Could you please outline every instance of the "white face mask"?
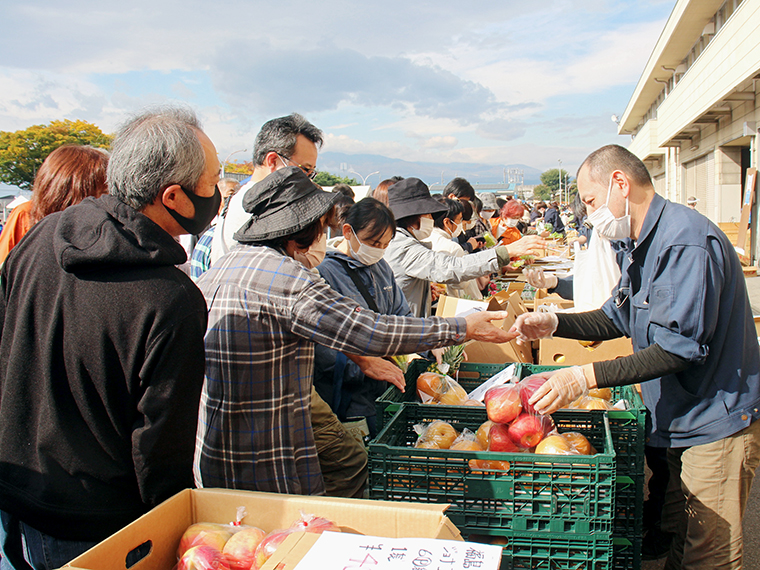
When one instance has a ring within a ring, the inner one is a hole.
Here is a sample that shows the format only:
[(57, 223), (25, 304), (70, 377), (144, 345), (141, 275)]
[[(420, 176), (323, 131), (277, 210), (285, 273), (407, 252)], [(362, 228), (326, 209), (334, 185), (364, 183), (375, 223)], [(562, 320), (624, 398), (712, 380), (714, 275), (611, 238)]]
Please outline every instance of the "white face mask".
[(424, 217), (420, 217), (420, 229), (412, 229), (411, 232), (417, 239), (421, 241), (427, 239), (432, 233), (434, 227), (434, 223), (432, 218)]
[(494, 211), (490, 210), (485, 210), (481, 212), (482, 217), (487, 220), (493, 217)]
[(460, 221), (460, 223), (456, 225), (454, 230), (452, 234), (452, 238), (455, 238), (459, 236), (463, 231), (463, 225)]
[(293, 255), (294, 259), (300, 262), (308, 269), (312, 269), (318, 266), (325, 259), (327, 237), (325, 233), (322, 233), (320, 238), (315, 242), (304, 252), (296, 250)]
[(382, 259), (385, 251), (383, 248), (379, 248), (368, 246), (360, 241), (357, 234), (352, 227), (351, 229), (356, 239), (360, 244), (358, 250), (355, 251), (352, 246), (350, 240), (348, 240), (349, 250), (352, 257), (366, 266), (374, 265)]
[(613, 178), (611, 177), (608, 189), (607, 202), (587, 217), (587, 220), (600, 235), (610, 240), (622, 240), (630, 237), (631, 231), (631, 221), (629, 211), (629, 199), (626, 197), (626, 214), (622, 217), (616, 218), (609, 208), (608, 205), (613, 182)]
[(520, 220), (516, 218), (509, 218), (505, 220), (507, 228), (508, 227), (516, 227), (518, 224)]

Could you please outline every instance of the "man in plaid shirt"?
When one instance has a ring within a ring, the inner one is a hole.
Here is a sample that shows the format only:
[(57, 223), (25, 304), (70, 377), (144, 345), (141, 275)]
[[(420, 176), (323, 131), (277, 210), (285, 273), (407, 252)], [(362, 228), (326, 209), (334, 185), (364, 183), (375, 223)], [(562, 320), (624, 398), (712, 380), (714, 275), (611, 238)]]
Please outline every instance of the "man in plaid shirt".
[(490, 324), (490, 320), (504, 318), (504, 313), (479, 313), (463, 318), (407, 318), (374, 314), (335, 292), (312, 270), (324, 257), (325, 228), (337, 194), (322, 192), (298, 167), (290, 166), (275, 172), (248, 190), (244, 205), (251, 218), (234, 236), (242, 244), (221, 258), (198, 282), (209, 307), (209, 326), (206, 337), (206, 377), (200, 407), (194, 468), (196, 485), (298, 494), (323, 494), (324, 486), (313, 438), (310, 409), (315, 343), (349, 353), (379, 356), (417, 352), (474, 339), (493, 342), (506, 342), (514, 337)]

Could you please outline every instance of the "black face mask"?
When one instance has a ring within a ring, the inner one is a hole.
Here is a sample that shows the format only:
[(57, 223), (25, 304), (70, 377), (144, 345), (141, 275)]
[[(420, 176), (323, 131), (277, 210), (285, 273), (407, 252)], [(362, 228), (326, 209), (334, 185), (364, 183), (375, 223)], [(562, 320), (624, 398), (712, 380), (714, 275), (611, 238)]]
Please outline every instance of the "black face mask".
[(193, 235), (201, 234), (206, 228), (217, 214), (221, 203), (221, 194), (217, 185), (214, 195), (210, 197), (202, 197), (180, 186), (185, 194), (193, 204), (195, 209), (195, 214), (193, 218), (187, 218), (179, 214), (174, 210), (165, 206), (165, 207), (170, 214), (184, 230)]

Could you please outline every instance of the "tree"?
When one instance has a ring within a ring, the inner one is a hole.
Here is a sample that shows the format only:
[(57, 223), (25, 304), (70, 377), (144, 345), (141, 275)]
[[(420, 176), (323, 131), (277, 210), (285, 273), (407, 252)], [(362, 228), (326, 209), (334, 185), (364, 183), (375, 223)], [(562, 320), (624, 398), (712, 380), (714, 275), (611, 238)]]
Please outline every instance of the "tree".
[(539, 184), (534, 188), (533, 193), (534, 199), (538, 199), (546, 201), (551, 199), (552, 192), (550, 188), (543, 184)]
[(240, 163), (236, 162), (232, 163), (227, 163), (224, 167), (225, 173), (252, 174), (254, 169), (252, 161)]
[(347, 184), (350, 186), (357, 186), (358, 184), (357, 179), (337, 176), (327, 172), (319, 171), (315, 178), (314, 182), (321, 186), (326, 186), (330, 187), (340, 183)]
[[(558, 169), (549, 169), (541, 174), (540, 179), (543, 187), (547, 188), (549, 195), (545, 196), (542, 196), (542, 199), (547, 200), (551, 199), (552, 197), (557, 198), (559, 202), (564, 202), (566, 198), (566, 194), (565, 187), (566, 183), (572, 183), (573, 180), (569, 177), (568, 172), (563, 169), (561, 171)], [(561, 174), (562, 186), (562, 197), (559, 196), (559, 187), (560, 176)], [(534, 189), (534, 195), (536, 192)]]
[(112, 135), (104, 134), (96, 125), (80, 120), (74, 121), (64, 120), (62, 121), (53, 121), (48, 125), (35, 125), (23, 130), (12, 132), (0, 131), (0, 181), (26, 189), (30, 189), (37, 171), (47, 156), (58, 147), (68, 144), (78, 144), (106, 148), (111, 144)]

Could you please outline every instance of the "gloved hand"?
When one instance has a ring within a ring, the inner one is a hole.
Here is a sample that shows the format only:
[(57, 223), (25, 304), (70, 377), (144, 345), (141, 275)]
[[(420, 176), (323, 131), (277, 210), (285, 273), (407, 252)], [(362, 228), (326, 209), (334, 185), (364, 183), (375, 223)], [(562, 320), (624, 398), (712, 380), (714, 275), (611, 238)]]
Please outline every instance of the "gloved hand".
[(588, 379), (583, 369), (579, 365), (559, 370), (542, 385), (536, 391), (529, 399), (529, 403), (533, 405), (536, 411), (541, 414), (549, 414), (572, 403), (579, 398), (588, 394), (590, 388), (596, 387), (595, 377)]
[(556, 330), (558, 326), (558, 318), (556, 314), (551, 312), (528, 312), (519, 315), (514, 325), (510, 328), (510, 332), (516, 333), (518, 343), (523, 344), (529, 341), (544, 338), (550, 338)]
[(542, 268), (527, 268), (522, 271), (526, 277), (528, 283), (535, 288), (546, 289), (556, 288), (559, 279), (553, 274), (546, 275)]

